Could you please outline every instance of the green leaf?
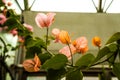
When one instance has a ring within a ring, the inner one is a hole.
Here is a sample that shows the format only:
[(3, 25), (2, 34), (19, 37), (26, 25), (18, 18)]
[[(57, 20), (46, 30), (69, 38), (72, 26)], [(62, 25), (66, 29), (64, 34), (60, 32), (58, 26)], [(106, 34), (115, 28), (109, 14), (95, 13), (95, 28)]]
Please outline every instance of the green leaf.
[(9, 26), (9, 30), (11, 30), (15, 28), (21, 28), (21, 24), (20, 24), (19, 20), (15, 19), (17, 18), (11, 17), (5, 22), (5, 26)]
[(38, 57), (39, 57), (42, 64), (44, 64), (44, 62), (52, 57), (49, 53), (45, 53), (43, 54), (39, 54)]
[(98, 74), (99, 80), (111, 80), (111, 77), (108, 76), (112, 76), (111, 75), (108, 70), (106, 70), (103, 66), (102, 71), (102, 72)]
[(46, 48), (46, 44), (45, 43), (42, 39), (37, 37), (34, 38), (30, 37), (31, 38), (26, 37), (28, 38), (26, 42), (25, 43), (27, 44), (24, 44), (28, 47), (26, 48), (35, 47), (33, 46), (39, 47)]
[(80, 70), (75, 68), (74, 70), (73, 68), (67, 73), (66, 78), (66, 80), (82, 80), (83, 79), (83, 75), (81, 71)]
[(108, 44), (116, 41), (120, 39), (120, 32), (116, 32), (118, 33), (113, 34), (107, 42), (106, 44)]
[(3, 0), (0, 0), (0, 7), (6, 5), (1, 1)]
[(89, 53), (90, 54), (86, 54), (83, 56), (79, 58), (81, 59), (78, 59), (76, 63), (75, 64), (75, 65), (80, 67), (81, 68), (89, 67), (87, 66), (95, 59), (94, 55)]
[(117, 56), (117, 53), (109, 53), (107, 56), (108, 59), (109, 57), (108, 61), (110, 66), (114, 64), (115, 61)]
[(108, 47), (111, 52), (116, 52), (117, 48), (118, 50), (117, 44), (113, 43), (112, 45), (111, 43)]
[(118, 52), (117, 53), (118, 49), (117, 44), (113, 43), (108, 46), (108, 47), (110, 51), (110, 52), (107, 56), (107, 58), (110, 58), (108, 60), (110, 65), (112, 65), (114, 63), (117, 56)]
[(98, 61), (109, 53), (110, 53), (110, 51), (108, 47), (106, 47), (102, 48), (98, 53), (97, 56), (93, 62), (94, 63)]
[(57, 70), (50, 69), (48, 70), (48, 74), (47, 78), (49, 78), (46, 80), (62, 80), (60, 79), (64, 77), (66, 73), (66, 69), (64, 68), (62, 68)]
[(58, 54), (56, 55), (50, 59), (45, 62), (42, 66), (43, 69), (55, 69), (56, 70), (61, 68), (65, 66), (68, 61), (67, 57), (65, 55), (61, 54)]
[(39, 47), (34, 46), (34, 47), (27, 48), (26, 54), (26, 58), (33, 58), (35, 56), (35, 52), (37, 54), (42, 52), (41, 48)]
[(115, 63), (113, 66), (113, 72), (119, 80), (120, 80), (120, 63)]

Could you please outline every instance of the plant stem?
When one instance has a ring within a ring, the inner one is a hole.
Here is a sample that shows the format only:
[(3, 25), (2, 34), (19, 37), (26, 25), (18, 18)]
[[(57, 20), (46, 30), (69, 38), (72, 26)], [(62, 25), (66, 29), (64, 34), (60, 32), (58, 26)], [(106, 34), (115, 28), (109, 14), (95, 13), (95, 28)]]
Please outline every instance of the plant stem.
[(3, 57), (4, 58), (5, 58), (5, 54), (7, 49), (5, 41), (0, 37), (0, 39), (2, 42), (4, 46)]
[(68, 46), (70, 51), (71, 59), (71, 64), (73, 67), (73, 57), (72, 52), (70, 46), (70, 45), (71, 44), (67, 43)]
[(48, 50), (45, 50), (52, 56), (53, 56), (55, 55)]
[(47, 26), (46, 37), (46, 51), (47, 49), (48, 41), (48, 37), (49, 29)]
[(0, 61), (0, 63), (6, 70), (10, 75), (11, 79), (14, 80), (15, 80), (13, 75), (12, 74), (11, 70), (9, 68), (3, 59)]

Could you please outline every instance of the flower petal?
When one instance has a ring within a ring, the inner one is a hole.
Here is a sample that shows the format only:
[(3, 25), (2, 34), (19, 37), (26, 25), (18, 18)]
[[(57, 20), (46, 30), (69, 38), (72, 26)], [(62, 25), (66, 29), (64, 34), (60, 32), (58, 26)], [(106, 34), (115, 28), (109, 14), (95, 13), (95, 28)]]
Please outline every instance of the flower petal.
[(47, 20), (47, 15), (46, 15), (43, 13), (38, 13), (36, 17), (35, 18), (36, 23), (40, 28), (47, 27), (47, 22), (46, 24)]

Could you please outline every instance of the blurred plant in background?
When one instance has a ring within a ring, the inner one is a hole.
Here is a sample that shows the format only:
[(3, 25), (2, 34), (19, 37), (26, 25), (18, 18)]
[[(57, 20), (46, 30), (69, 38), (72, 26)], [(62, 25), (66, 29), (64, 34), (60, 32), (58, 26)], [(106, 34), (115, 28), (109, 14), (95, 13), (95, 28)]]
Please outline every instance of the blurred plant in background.
[[(71, 39), (70, 33), (65, 30), (61, 30), (57, 28), (52, 29), (51, 33), (53, 34), (51, 36), (49, 33), (49, 28), (52, 28), (50, 27), (55, 21), (55, 15), (58, 15), (55, 13), (38, 13), (35, 18), (36, 23), (40, 29), (46, 29), (46, 33), (44, 38), (36, 37), (35, 37), (32, 35), (34, 31), (31, 25), (28, 24), (22, 21), (21, 22), (20, 15), (17, 15), (13, 9), (9, 9), (6, 7), (12, 5), (11, 3), (7, 3), (4, 1), (0, 1), (0, 34), (8, 33), (18, 37), (17, 47), (14, 47), (9, 44), (6, 44), (4, 40), (1, 36), (0, 38), (1, 42), (0, 48), (1, 46), (0, 50), (2, 50), (0, 54), (0, 67), (10, 73), (12, 80), (15, 80), (13, 74), (11, 73), (11, 69), (7, 65), (5, 61), (6, 57), (9, 57), (9, 55), (6, 55), (6, 54), (8, 50), (8, 46), (9, 46), (14, 50), (18, 49), (20, 46), (24, 46), (26, 51), (26, 58), (23, 64), (24, 69), (29, 72), (35, 72), (43, 70), (47, 71), (48, 80), (59, 80), (64, 77), (67, 79), (65, 80), (82, 80), (84, 75), (83, 75), (81, 70), (83, 69), (87, 69), (86, 70), (94, 66), (107, 62), (110, 68), (112, 68), (113, 72), (117, 77), (119, 80), (120, 78), (120, 63), (118, 59), (117, 61), (117, 58), (120, 59), (120, 32), (118, 32), (112, 35), (108, 40), (105, 45), (102, 45), (101, 40), (99, 37), (94, 37), (92, 40), (93, 46), (94, 44), (97, 48), (98, 46), (98, 51), (97, 56), (94, 56), (92, 52), (90, 52), (88, 53), (89, 48), (88, 47), (88, 42), (86, 37), (82, 36), (81, 36), (74, 40)], [(57, 43), (65, 45), (66, 46), (62, 48), (57, 52), (51, 52), (48, 47), (49, 46), (51, 41), (53, 41), (53, 39), (55, 43)], [(74, 60), (73, 57), (76, 54), (82, 55), (81, 56), (76, 62), (72, 61)], [(104, 80), (103, 79), (103, 75), (100, 75), (100, 79)], [(2, 80), (5, 80), (2, 78), (1, 76)], [(1, 75), (3, 74), (2, 72)]]

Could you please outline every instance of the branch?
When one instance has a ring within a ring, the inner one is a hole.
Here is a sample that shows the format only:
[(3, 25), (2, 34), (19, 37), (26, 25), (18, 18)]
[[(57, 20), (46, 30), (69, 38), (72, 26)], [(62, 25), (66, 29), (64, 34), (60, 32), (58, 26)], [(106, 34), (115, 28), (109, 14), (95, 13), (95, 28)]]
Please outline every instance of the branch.
[(5, 62), (3, 58), (0, 60), (0, 64), (2, 64), (2, 65), (8, 73), (9, 73), (12, 80), (15, 80), (12, 74), (12, 73)]
[(7, 50), (6, 44), (4, 40), (0, 37), (0, 39), (2, 42), (4, 46), (4, 48), (3, 55), (4, 53), (3, 57), (5, 58), (5, 54)]

